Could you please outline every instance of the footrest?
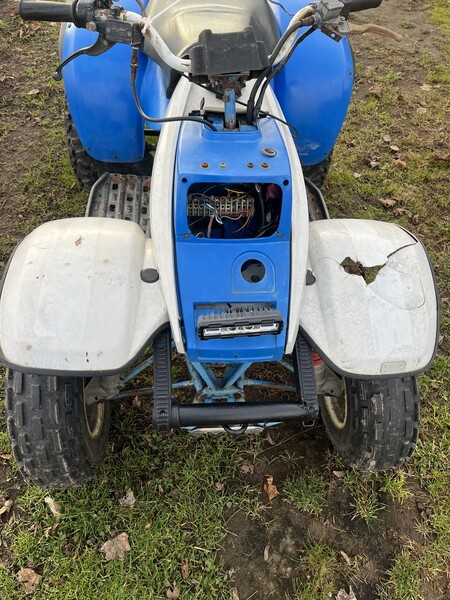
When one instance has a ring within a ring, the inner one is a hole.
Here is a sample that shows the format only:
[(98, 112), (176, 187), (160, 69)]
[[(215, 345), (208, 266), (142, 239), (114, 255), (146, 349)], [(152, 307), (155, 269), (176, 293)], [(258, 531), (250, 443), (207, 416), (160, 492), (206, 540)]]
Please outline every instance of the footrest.
[(87, 217), (107, 217), (132, 221), (140, 225), (146, 234), (150, 235), (149, 201), (151, 182), (151, 178), (147, 176), (126, 175), (113, 173), (104, 173), (92, 187), (86, 213)]
[(216, 310), (210, 313), (200, 315), (197, 323), (198, 333), (199, 337), (203, 340), (222, 338), (230, 338), (240, 336), (255, 336), (271, 334), (276, 335), (282, 332), (283, 326), (283, 320), (281, 312), (277, 309), (267, 307), (253, 306), (247, 306), (244, 308), (232, 308), (221, 310)]

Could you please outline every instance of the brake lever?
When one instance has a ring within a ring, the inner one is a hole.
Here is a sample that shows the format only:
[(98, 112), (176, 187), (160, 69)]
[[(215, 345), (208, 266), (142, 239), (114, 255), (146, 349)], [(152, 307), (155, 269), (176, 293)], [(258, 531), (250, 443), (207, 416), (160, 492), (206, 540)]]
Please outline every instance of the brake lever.
[(56, 81), (61, 81), (63, 77), (62, 71), (67, 65), (69, 63), (76, 58), (82, 55), (94, 56), (98, 56), (102, 54), (107, 51), (114, 46), (116, 42), (106, 40), (102, 34), (99, 34), (95, 43), (88, 47), (83, 48), (77, 51), (71, 55), (61, 63), (53, 74), (53, 79)]
[(401, 35), (385, 27), (379, 26), (380, 25), (368, 24), (364, 25), (349, 23), (349, 34), (359, 34), (370, 33), (393, 39), (398, 42), (401, 42), (403, 38)]

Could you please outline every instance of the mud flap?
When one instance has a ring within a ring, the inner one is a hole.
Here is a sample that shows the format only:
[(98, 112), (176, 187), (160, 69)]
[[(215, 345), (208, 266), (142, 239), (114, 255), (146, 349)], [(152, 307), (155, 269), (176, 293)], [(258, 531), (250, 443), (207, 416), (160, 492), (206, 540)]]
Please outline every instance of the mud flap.
[(426, 369), (434, 358), (438, 334), (438, 302), (434, 278), (425, 250), (416, 237), (397, 225), (367, 220), (331, 219), (310, 223), (309, 268), (315, 279), (305, 286), (301, 309), (300, 330), (334, 371), (353, 377), (386, 377), (415, 374)]

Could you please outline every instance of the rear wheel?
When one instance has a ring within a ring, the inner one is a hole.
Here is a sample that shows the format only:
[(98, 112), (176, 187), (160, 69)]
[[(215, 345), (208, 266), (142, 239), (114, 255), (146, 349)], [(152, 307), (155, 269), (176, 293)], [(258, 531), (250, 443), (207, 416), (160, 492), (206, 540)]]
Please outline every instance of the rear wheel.
[(378, 471), (400, 466), (415, 448), (418, 434), (420, 400), (416, 378), (410, 376), (398, 378), (373, 380), (358, 380), (345, 378), (344, 392), (340, 397), (322, 396), (320, 400), (321, 413), (327, 434), (346, 465), (364, 471)]
[(332, 157), (332, 152), (322, 161), (314, 165), (306, 166), (302, 166), (303, 173), (304, 177), (310, 179), (318, 188), (322, 187), (324, 183), (331, 165)]
[(104, 401), (91, 405), (86, 404), (84, 390), (86, 380), (82, 378), (27, 374), (9, 370), (6, 379), (6, 417), (12, 452), (22, 474), (29, 483), (43, 487), (62, 489), (84, 484), (95, 475), (104, 458), (107, 447), (110, 419), (110, 401)]

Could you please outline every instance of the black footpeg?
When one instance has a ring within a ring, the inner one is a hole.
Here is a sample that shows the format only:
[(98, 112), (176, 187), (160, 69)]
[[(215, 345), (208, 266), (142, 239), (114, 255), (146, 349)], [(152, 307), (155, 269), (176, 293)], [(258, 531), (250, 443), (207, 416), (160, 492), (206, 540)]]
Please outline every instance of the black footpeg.
[(151, 178), (147, 176), (125, 175), (114, 173), (105, 173), (92, 187), (86, 212), (86, 216), (95, 217), (104, 217), (128, 220), (139, 224), (146, 234), (150, 236), (150, 223), (149, 206)]
[(200, 315), (197, 324), (199, 337), (203, 340), (223, 338), (231, 338), (239, 336), (255, 336), (271, 334), (277, 335), (283, 330), (283, 321), (281, 312), (277, 309), (261, 306), (246, 306), (225, 309), (215, 310), (207, 314)]
[(313, 426), (318, 415), (319, 409), (315, 378), (314, 367), (310, 345), (303, 336), (299, 332), (294, 348), (293, 356), (294, 370), (298, 397), (308, 414), (302, 421), (305, 426)]

